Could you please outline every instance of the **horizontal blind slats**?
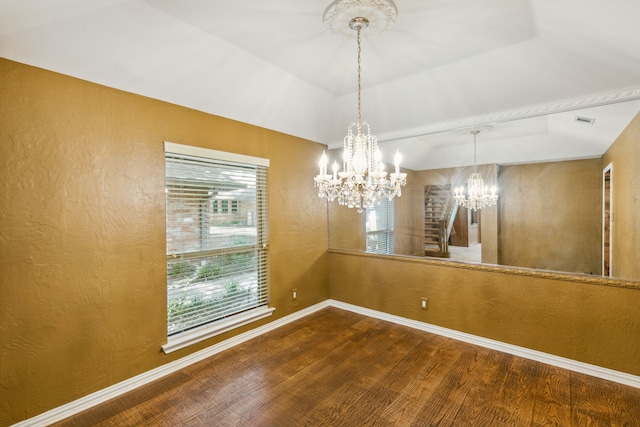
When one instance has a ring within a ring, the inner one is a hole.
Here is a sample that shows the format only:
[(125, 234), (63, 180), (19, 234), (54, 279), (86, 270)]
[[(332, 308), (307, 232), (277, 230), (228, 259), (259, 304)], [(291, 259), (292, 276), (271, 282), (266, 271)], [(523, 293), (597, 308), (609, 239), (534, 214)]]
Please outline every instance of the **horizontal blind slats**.
[(266, 222), (267, 214), (267, 168), (263, 166), (245, 165), (171, 153), (166, 153), (166, 160), (168, 323), (169, 334), (177, 333), (246, 310), (268, 304), (268, 231)]
[(380, 204), (366, 209), (365, 217), (366, 225), (366, 251), (371, 253), (390, 254), (394, 253), (394, 235), (393, 231), (394, 223), (394, 206), (393, 201), (383, 198)]

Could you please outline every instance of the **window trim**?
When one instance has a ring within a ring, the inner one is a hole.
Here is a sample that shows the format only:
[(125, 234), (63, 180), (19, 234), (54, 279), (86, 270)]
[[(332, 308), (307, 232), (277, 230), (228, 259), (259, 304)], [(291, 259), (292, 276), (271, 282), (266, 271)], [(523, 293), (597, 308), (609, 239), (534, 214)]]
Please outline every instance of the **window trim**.
[(225, 152), (199, 147), (190, 146), (166, 141), (164, 143), (165, 153), (168, 152), (176, 154), (191, 155), (189, 156), (212, 158), (216, 160), (227, 161), (232, 162), (249, 164), (268, 167), (270, 166), (270, 160), (241, 154)]
[(215, 322), (197, 327), (184, 332), (179, 333), (169, 336), (166, 344), (161, 346), (164, 354), (168, 354), (186, 347), (204, 340), (229, 331), (236, 328), (261, 319), (271, 316), (275, 308), (271, 307), (261, 306), (229, 317)]
[[(161, 346), (164, 353), (168, 354), (194, 344), (252, 322), (271, 316), (275, 308), (267, 305), (258, 307), (232, 315), (226, 318), (185, 331), (167, 336), (167, 343)], [(241, 163), (267, 167), (269, 167), (270, 161), (266, 159), (234, 153), (225, 152), (204, 148), (184, 145), (166, 141), (164, 143), (165, 153), (169, 153), (187, 155), (197, 157), (210, 158), (227, 162)]]

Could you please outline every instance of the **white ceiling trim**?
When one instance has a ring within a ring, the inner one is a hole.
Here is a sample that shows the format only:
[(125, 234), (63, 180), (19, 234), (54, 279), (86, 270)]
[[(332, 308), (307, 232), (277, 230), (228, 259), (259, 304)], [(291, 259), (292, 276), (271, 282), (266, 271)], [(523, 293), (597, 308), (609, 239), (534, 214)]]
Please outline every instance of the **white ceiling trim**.
[(585, 108), (596, 107), (620, 102), (640, 100), (640, 87), (612, 93), (562, 101), (550, 104), (534, 106), (532, 107), (465, 119), (433, 124), (422, 127), (394, 132), (385, 133), (378, 136), (378, 141), (383, 142), (456, 130), (461, 130), (521, 119), (537, 117), (551, 114), (576, 110)]

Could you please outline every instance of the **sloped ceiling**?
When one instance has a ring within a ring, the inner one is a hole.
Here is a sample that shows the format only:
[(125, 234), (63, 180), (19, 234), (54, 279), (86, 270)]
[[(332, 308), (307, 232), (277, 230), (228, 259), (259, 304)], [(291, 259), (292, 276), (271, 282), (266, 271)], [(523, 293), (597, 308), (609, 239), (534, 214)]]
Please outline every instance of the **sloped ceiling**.
[[(113, 87), (287, 133), (336, 147), (340, 145), (349, 122), (355, 120), (356, 100), (355, 40), (330, 34), (323, 26), (321, 18), (329, 0), (178, 0), (0, 0), (0, 53), (2, 57)], [(640, 89), (640, 0), (397, 0), (398, 18), (392, 29), (378, 37), (364, 37), (362, 50), (363, 115), (381, 141), (389, 141), (389, 148), (402, 138), (412, 137), (413, 145), (406, 157), (418, 158), (434, 148), (420, 136), (453, 123), (468, 123), (478, 118), (571, 100)], [(536, 161), (533, 154), (497, 144), (495, 148), (502, 156), (498, 162)], [(540, 159), (552, 159), (566, 156), (558, 143), (549, 143)], [(595, 150), (575, 148), (570, 158), (593, 156)], [(432, 160), (429, 168), (453, 163), (444, 161)], [(619, 120), (618, 129), (634, 110)], [(567, 132), (561, 125), (547, 127)]]

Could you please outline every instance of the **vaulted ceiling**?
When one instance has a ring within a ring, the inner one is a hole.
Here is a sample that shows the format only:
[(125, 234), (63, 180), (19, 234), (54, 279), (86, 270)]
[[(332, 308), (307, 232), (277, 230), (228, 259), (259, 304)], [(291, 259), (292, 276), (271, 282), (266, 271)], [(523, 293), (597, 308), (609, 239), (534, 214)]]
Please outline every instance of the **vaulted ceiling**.
[[(0, 53), (2, 57), (109, 86), (338, 147), (356, 112), (356, 39), (333, 35), (324, 28), (321, 17), (330, 0), (90, 0), (0, 0)], [(363, 115), (382, 142), (418, 136), (454, 123), (470, 123), (476, 119), (594, 96), (640, 90), (640, 0), (396, 0), (399, 15), (393, 28), (377, 37), (364, 37), (362, 49)], [(430, 143), (415, 137), (412, 149), (418, 154)], [(543, 158), (554, 159), (557, 144), (550, 144)], [(499, 162), (521, 161), (506, 157)], [(445, 165), (434, 160), (429, 167)], [(572, 157), (590, 156), (586, 152)]]

